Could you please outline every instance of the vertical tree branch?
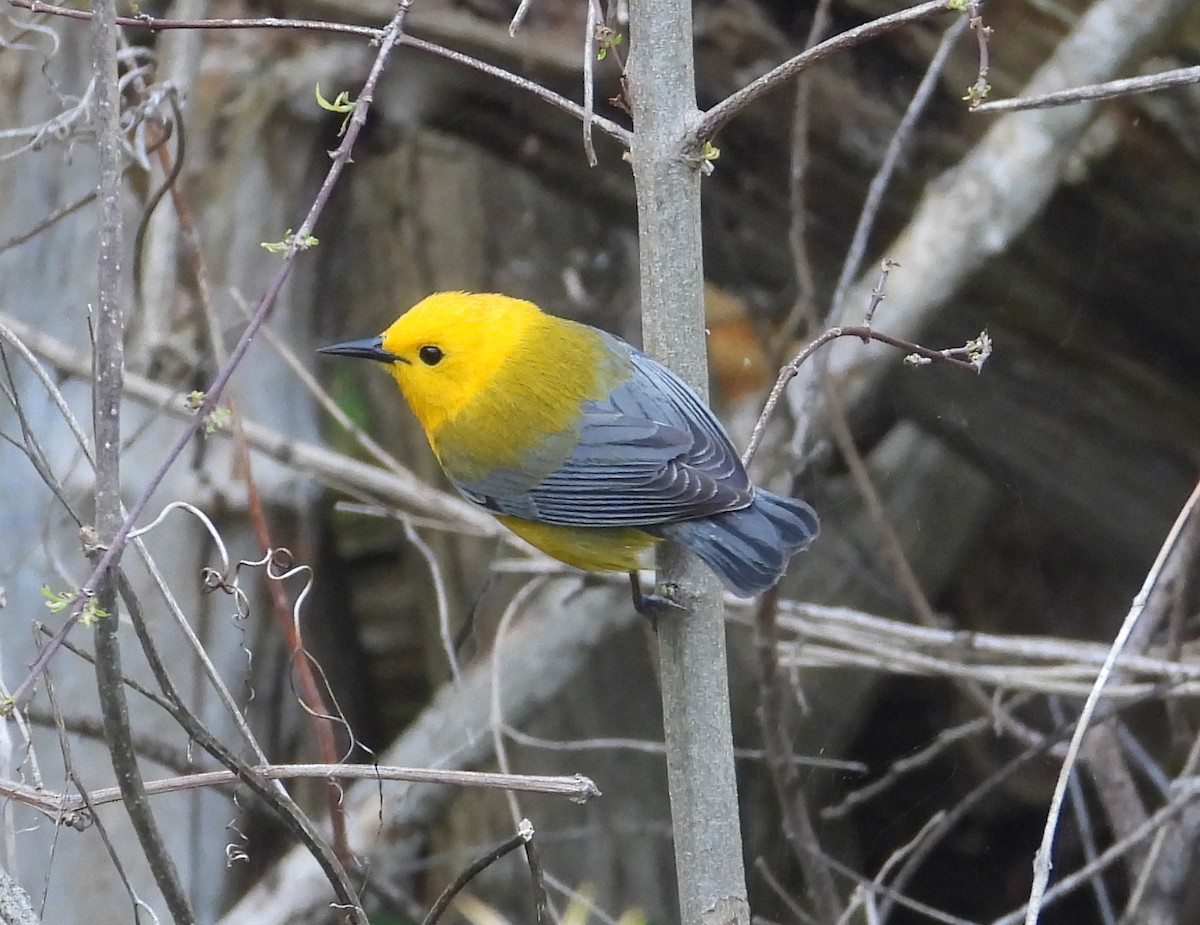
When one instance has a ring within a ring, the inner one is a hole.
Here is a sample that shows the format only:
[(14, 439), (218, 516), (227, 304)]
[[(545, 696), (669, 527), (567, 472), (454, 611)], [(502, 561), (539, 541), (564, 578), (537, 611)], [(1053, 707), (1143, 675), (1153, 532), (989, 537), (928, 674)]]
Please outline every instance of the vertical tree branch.
[[(663, 614), (658, 622), (667, 764), (682, 922), (686, 925), (748, 922), (734, 769), (722, 605), (717, 579), (694, 557), (678, 548), (660, 551), (660, 577), (679, 587), (682, 611)], [(635, 130), (631, 151), (638, 206), (641, 296), (644, 342), (648, 352), (669, 365), (703, 396), (707, 396), (700, 211), (700, 163), (684, 158), (683, 149), (692, 123), (699, 117), (695, 99), (690, 0), (636, 0), (630, 3), (631, 50), (627, 66)]]
[[(94, 320), (94, 373), (93, 418), (96, 463), (95, 524), (97, 552), (113, 541), (123, 521), (120, 494), (120, 407), (123, 382), (124, 309), (121, 282), (123, 239), (121, 188), (122, 162), (118, 76), (116, 11), (113, 0), (97, 0), (92, 21), (93, 72), (95, 77), (94, 112), (98, 140), (100, 224), (98, 266), (98, 296)], [(117, 621), (116, 573), (120, 556), (114, 556), (95, 584), (98, 605), (107, 615), (95, 623), (96, 675), (105, 734), (117, 780), (127, 810), (157, 884), (176, 923), (194, 923), (195, 919), (173, 862), (168, 853), (148, 803), (133, 744), (123, 684)]]

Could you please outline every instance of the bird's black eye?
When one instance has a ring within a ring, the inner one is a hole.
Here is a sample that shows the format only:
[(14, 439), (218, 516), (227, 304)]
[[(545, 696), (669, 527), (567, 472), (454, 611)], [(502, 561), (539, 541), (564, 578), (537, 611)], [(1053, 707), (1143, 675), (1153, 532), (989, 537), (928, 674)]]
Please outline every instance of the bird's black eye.
[(439, 347), (431, 345), (427, 345), (420, 348), (418, 354), (421, 361), (427, 365), (432, 366), (437, 365), (444, 357), (444, 353)]

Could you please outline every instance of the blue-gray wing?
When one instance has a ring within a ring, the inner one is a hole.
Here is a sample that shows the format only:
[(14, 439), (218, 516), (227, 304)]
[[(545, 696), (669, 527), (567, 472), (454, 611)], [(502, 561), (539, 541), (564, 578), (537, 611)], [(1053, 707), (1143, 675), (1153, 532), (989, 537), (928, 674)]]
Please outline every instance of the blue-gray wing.
[(670, 371), (627, 344), (612, 338), (613, 347), (630, 352), (632, 375), (603, 400), (585, 402), (575, 444), (561, 464), (530, 486), (520, 473), (501, 470), (476, 483), (455, 482), (463, 495), (495, 512), (550, 524), (599, 527), (652, 526), (743, 508), (753, 501), (753, 489), (739, 458), (721, 424), (692, 391)]

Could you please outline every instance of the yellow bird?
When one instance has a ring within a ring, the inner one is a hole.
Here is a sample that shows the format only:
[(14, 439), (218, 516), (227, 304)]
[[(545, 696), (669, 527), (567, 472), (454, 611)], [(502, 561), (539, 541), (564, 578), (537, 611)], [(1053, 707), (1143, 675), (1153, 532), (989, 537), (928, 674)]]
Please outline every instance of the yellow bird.
[(532, 303), (496, 294), (447, 292), (431, 295), (407, 311), (379, 336), (324, 347), (319, 352), (373, 360), (387, 365), (448, 477), (462, 495), (491, 512), (514, 533), (559, 560), (586, 570), (631, 572), (637, 601), (636, 569), (649, 566), (652, 547), (664, 538), (679, 543), (698, 555), (733, 593), (746, 598), (777, 583), (795, 553), (806, 548), (819, 531), (818, 515), (806, 503), (753, 487), (725, 430), (704, 403), (675, 374), (619, 338), (589, 326), (548, 315)]

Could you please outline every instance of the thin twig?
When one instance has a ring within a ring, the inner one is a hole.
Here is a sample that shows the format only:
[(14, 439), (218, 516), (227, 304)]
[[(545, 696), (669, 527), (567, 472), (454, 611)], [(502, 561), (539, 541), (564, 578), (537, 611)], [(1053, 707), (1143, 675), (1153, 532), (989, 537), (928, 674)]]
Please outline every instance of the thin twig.
[(310, 852), (332, 887), (339, 903), (353, 911), (354, 917), (361, 925), (365, 925), (367, 918), (358, 901), (356, 889), (338, 858), (332, 851), (309, 816), (301, 810), (279, 782), (269, 780), (256, 772), (253, 766), (241, 759), (190, 710), (179, 693), (149, 632), (135, 591), (122, 573), (118, 573), (121, 596), (132, 617), (132, 623), (148, 666), (168, 702), (168, 712), (194, 742), (205, 750), (270, 807), (283, 827)]
[[(1071, 724), (1065, 724), (1050, 731), (984, 780), (943, 814), (936, 825), (928, 831), (926, 837), (906, 860), (892, 882), (892, 889), (901, 891), (916, 874), (937, 845), (1005, 782), (1032, 762), (1054, 751), (1071, 730)], [(879, 913), (879, 922), (887, 922), (893, 901), (889, 896), (882, 904)], [(1115, 716), (1130, 705), (1106, 707), (1098, 719), (1106, 719)], [(1149, 695), (1140, 702), (1149, 703), (1155, 698)]]
[(527, 844), (532, 840), (534, 829), (527, 819), (522, 819), (517, 833), (495, 846), (462, 871), (441, 894), (423, 921), (421, 925), (435, 925), (458, 893), (476, 876), (486, 868), (514, 850)]
[(755, 860), (755, 866), (772, 892), (780, 899), (795, 918), (803, 925), (820, 925), (819, 921), (809, 914), (796, 900), (791, 891), (787, 889), (779, 882), (763, 857), (759, 856)]
[(862, 268), (867, 246), (885, 195), (905, 148), (910, 141), (921, 116), (933, 95), (946, 62), (955, 43), (967, 27), (968, 21), (964, 18), (956, 21), (946, 30), (933, 56), (896, 129), (892, 134), (879, 166), (869, 184), (866, 196), (832, 296), (826, 324), (835, 324), (842, 318), (846, 294)]
[(1023, 920), (1028, 923), (1032, 915), (1035, 921), (1042, 907), (1066, 895), (1121, 858), (1129, 851), (1154, 834), (1200, 800), (1200, 783), (1193, 780), (1182, 784), (1172, 802), (1157, 811), (1132, 833), (1111, 845), (1091, 863), (1056, 882), (1055, 886), (1040, 893), (1037, 906), (1029, 905), (995, 920), (991, 925), (1016, 925)]
[(939, 825), (945, 815), (945, 810), (932, 815), (915, 835), (902, 845), (891, 852), (875, 876), (869, 883), (865, 882), (856, 887), (850, 902), (835, 925), (846, 925), (857, 920), (855, 914), (860, 908), (864, 910), (868, 922), (875, 923), (880, 920), (875, 906), (876, 898), (874, 891), (884, 884), (885, 879), (893, 869), (907, 857), (911, 856)]
[(1170, 70), (1154, 75), (1114, 80), (1070, 89), (1031, 96), (985, 102), (973, 108), (972, 112), (999, 112), (1056, 107), (1080, 102), (1110, 99), (1148, 92), (1152, 92), (1179, 86), (1200, 83), (1200, 66)]
[(1105, 686), (1114, 669), (1126, 641), (1136, 626), (1156, 585), (1169, 557), (1200, 501), (1200, 482), (1198, 482), (1182, 508), (1163, 543), (1113, 642), (1109, 654), (1099, 672), (1080, 715), (1053, 793), (1041, 842), (1034, 860), (1034, 877), (1025, 919), (1026, 925), (1036, 925), (1043, 902), (1052, 864), (1051, 853), (1058, 821), (1070, 776), (1074, 768), (1082, 742)]
[(748, 465), (758, 448), (765, 433), (767, 423), (787, 385), (798, 373), (801, 366), (820, 348), (840, 337), (857, 337), (865, 343), (874, 340), (904, 350), (908, 355), (930, 363), (946, 364), (979, 374), (990, 352), (990, 341), (985, 333), (980, 335), (979, 341), (974, 341), (964, 347), (936, 350), (879, 332), (868, 326), (837, 326), (827, 330), (808, 344), (787, 364), (782, 368), (757, 421), (742, 457), (743, 464)]
[[(1164, 851), (1169, 851), (1183, 840), (1190, 844), (1190, 840), (1182, 837), (1176, 826), (1164, 827), (1155, 833), (1155, 838), (1146, 854), (1144, 862), (1126, 903), (1126, 909), (1133, 910), (1146, 908), (1154, 898), (1152, 890), (1160, 885), (1151, 882), (1161, 878), (1155, 876), (1160, 869), (1160, 857)], [(1200, 766), (1200, 738), (1196, 738), (1193, 743), (1176, 779), (1180, 784), (1194, 778)], [(1169, 786), (1165, 797), (1169, 800), (1171, 795)], [(1191, 870), (1188, 865), (1184, 870)]]
[(451, 672), (453, 683), (460, 683), (462, 675), (451, 630), (448, 595), (442, 570), (432, 549), (417, 532), (410, 518), (402, 517), (401, 522), (407, 539), (415, 548), (428, 567), (434, 588), (437, 610), (439, 635)]
[[(1091, 813), (1085, 799), (1083, 789), (1078, 775), (1072, 775), (1068, 784), (1068, 795), (1076, 830), (1083, 847), (1085, 861), (1089, 864), (1094, 863), (1098, 854), (1095, 830), (1091, 818)], [(1116, 918), (1110, 893), (1099, 871), (1089, 880), (1103, 925), (1115, 925)], [(1067, 721), (1060, 697), (1050, 697), (1049, 702), (1050, 713), (1054, 721), (1061, 726)]]
[[(789, 221), (788, 238), (796, 287), (796, 294), (791, 310), (779, 329), (775, 347), (769, 354), (779, 366), (797, 331), (806, 320), (814, 331), (818, 326), (814, 299), (816, 284), (807, 238), (808, 217), (807, 184), (811, 155), (810, 145), (811, 99), (812, 80), (803, 76), (796, 81), (796, 92), (792, 110), (789, 176)], [(815, 46), (826, 32), (830, 18), (831, 0), (818, 0), (805, 42), (805, 49)]]
[(822, 818), (830, 819), (842, 818), (858, 807), (894, 786), (901, 777), (910, 772), (927, 766), (952, 746), (965, 739), (985, 732), (995, 725), (990, 716), (980, 716), (949, 729), (941, 730), (929, 744), (915, 752), (891, 762), (884, 774), (870, 783), (848, 793), (835, 805), (824, 808), (821, 812)]
[(582, 126), (584, 151), (589, 167), (596, 167), (597, 160), (592, 133), (594, 116), (595, 78), (594, 74), (597, 51), (597, 32), (598, 22), (597, 7), (599, 0), (585, 0), (587, 11), (586, 15), (582, 73), (583, 73), (583, 103)]
[(968, 89), (965, 98), (972, 109), (978, 107), (992, 89), (987, 81), (990, 71), (990, 63), (989, 40), (992, 30), (984, 24), (981, 11), (981, 0), (967, 0), (967, 22), (976, 38), (979, 54), (979, 62), (976, 80)]
[[(571, 100), (561, 96), (533, 81), (456, 51), (410, 35), (400, 37), (400, 44), (444, 58), (506, 82), (581, 120), (585, 118), (585, 109)], [(602, 116), (592, 114), (590, 120), (592, 126), (605, 132), (626, 148), (630, 146), (633, 132)]]
[[(277, 29), (349, 34), (377, 41), (383, 37), (387, 29), (315, 20), (294, 20), (278, 18), (204, 19), (171, 19), (142, 15), (134, 17), (116, 17), (115, 24), (122, 27), (143, 29), (155, 32), (173, 30), (232, 30)], [(10, 6), (28, 10), (34, 13), (53, 15), (76, 20), (86, 21), (92, 18), (91, 12), (69, 8), (36, 0), (8, 0)]]
[[(298, 619), (292, 620), (292, 612), (282, 580), (277, 580), (268, 563), (266, 571), (266, 588), (273, 616), (284, 640), (300, 689), (296, 694), (303, 709), (311, 720), (319, 754), (326, 763), (336, 763), (338, 759), (335, 723), (339, 722), (349, 731), (349, 724), (341, 714), (331, 715), (331, 708), (322, 688), (318, 683), (309, 656), (300, 636)], [(248, 514), (260, 547), (271, 551), (274, 545), (263, 507), (241, 423), (241, 416), (233, 408), (233, 427), (235, 435), (235, 454), (246, 491)], [(334, 852), (347, 870), (353, 866), (353, 856), (347, 840), (344, 795), (337, 781), (329, 780), (324, 790)]]
[[(155, 31), (186, 29), (197, 30), (230, 30), (275, 29), (338, 33), (367, 38), (373, 43), (382, 43), (390, 29), (314, 20), (294, 20), (277, 18), (211, 19), (170, 19), (146, 16), (117, 18), (118, 25)], [(584, 118), (584, 108), (535, 82), (465, 54), (401, 32), (388, 38), (388, 44), (399, 44), (455, 62), (508, 83), (577, 118)], [(10, 5), (35, 12), (55, 15), (78, 20), (89, 20), (92, 13), (32, 0), (8, 0)], [(624, 146), (629, 147), (632, 132), (604, 117), (593, 115), (590, 124), (608, 134)]]
[(723, 100), (701, 115), (691, 128), (692, 146), (698, 150), (732, 119), (752, 103), (773, 90), (785, 84), (804, 70), (838, 53), (911, 23), (947, 12), (950, 8), (946, 0), (933, 0), (877, 19), (841, 33), (791, 58)]
[(762, 595), (757, 612), (755, 640), (760, 672), (760, 729), (767, 756), (767, 763), (782, 817), (784, 834), (804, 874), (806, 892), (816, 919), (824, 923), (839, 919), (845, 907), (819, 845), (796, 765), (790, 760), (794, 749), (784, 710), (784, 684), (779, 672), (777, 615), (779, 592), (776, 585)]
[[(380, 765), (322, 764), (253, 765), (247, 768), (265, 780), (294, 780), (298, 779), (395, 781), (528, 792), (559, 796), (581, 803), (601, 794), (592, 780), (581, 775), (562, 776), (509, 774), (446, 769), (404, 768)], [(32, 807), (53, 817), (57, 814), (77, 812), (87, 805), (81, 797), (52, 791), (20, 782), (0, 780), (0, 796)], [(241, 775), (229, 770), (211, 770), (146, 781), (146, 794), (154, 796), (198, 789), (218, 788), (242, 782)], [(114, 787), (91, 791), (88, 798), (95, 806), (121, 801), (120, 790)]]
[(41, 220), (29, 229), (10, 238), (0, 244), (0, 254), (32, 239), (58, 222), (91, 203), (96, 199), (97, 193), (93, 190), (73, 202), (59, 208)]

